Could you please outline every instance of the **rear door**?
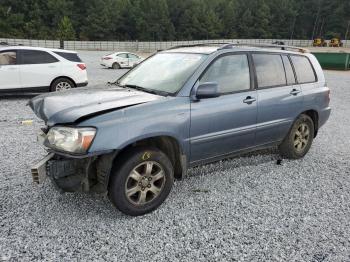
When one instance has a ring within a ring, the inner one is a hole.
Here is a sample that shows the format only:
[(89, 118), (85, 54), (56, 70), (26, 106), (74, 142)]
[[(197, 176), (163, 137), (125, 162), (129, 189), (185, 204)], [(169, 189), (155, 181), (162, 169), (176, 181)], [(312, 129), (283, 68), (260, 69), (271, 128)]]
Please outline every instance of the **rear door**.
[(140, 60), (141, 59), (137, 56), (133, 54), (129, 53), (128, 55), (129, 61), (129, 66), (132, 67), (138, 64)]
[(297, 116), (300, 109), (303, 103), (303, 98), (300, 87), (296, 82), (295, 74), (292, 65), (288, 56), (274, 53), (254, 53), (252, 55), (255, 68), (258, 91), (258, 102), (257, 132), (256, 137), (257, 145), (265, 145), (283, 140)]
[(214, 82), (218, 83), (221, 96), (216, 98), (203, 99), (191, 102), (191, 129), (190, 127), (191, 162), (195, 162), (221, 156), (254, 146), (255, 142), (255, 134), (257, 111), (257, 97), (256, 90), (253, 89), (253, 80), (249, 65), (249, 56), (245, 53), (236, 53), (219, 57), (209, 66), (203, 75), (199, 80), (199, 83)]
[(15, 50), (7, 50), (5, 51), (1, 51), (0, 54), (0, 89), (13, 89), (20, 88), (21, 86), (21, 82), (20, 78), (19, 67), (17, 63), (17, 51)]
[(52, 81), (58, 76), (60, 76), (61, 70), (61, 66), (59, 60), (47, 52), (39, 50), (19, 50), (19, 55), (20, 73), (22, 81), (22, 88), (41, 87), (49, 87)]
[(118, 63), (119, 63), (121, 67), (129, 67), (130, 65), (129, 66), (129, 61), (128, 54), (126, 53), (121, 53), (123, 54), (119, 54), (117, 55)]

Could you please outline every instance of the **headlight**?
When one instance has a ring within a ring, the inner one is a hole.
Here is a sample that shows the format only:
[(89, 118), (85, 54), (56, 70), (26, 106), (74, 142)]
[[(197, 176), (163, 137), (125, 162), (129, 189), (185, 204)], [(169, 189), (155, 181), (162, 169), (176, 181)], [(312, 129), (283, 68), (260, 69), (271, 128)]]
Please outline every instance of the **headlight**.
[(74, 153), (86, 153), (91, 144), (96, 133), (96, 129), (88, 127), (89, 128), (82, 128), (60, 127), (52, 127), (49, 131), (46, 138), (45, 145), (51, 148), (57, 149), (57, 150), (69, 152)]

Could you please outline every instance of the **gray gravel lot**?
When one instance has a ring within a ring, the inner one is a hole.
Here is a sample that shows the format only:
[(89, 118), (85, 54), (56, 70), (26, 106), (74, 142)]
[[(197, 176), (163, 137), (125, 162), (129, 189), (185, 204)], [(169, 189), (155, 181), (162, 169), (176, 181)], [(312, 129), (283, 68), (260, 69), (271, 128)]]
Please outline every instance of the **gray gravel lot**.
[[(276, 165), (277, 154), (273, 149), (189, 170), (189, 177), (176, 183), (167, 201), (157, 211), (142, 217), (128, 217), (115, 210), (104, 195), (59, 194), (48, 181), (43, 186), (32, 185), (29, 169), (31, 163), (41, 158), (45, 153), (36, 143), (36, 132), (42, 124), (26, 105), (28, 96), (0, 98), (0, 109), (0, 260), (21, 261), (90, 261), (94, 260), (123, 261), (266, 261), (350, 261), (350, 82), (350, 72), (326, 71), (326, 77), (331, 88), (333, 112), (329, 121), (321, 130), (309, 153), (304, 159), (296, 161), (283, 161), (281, 165)], [(97, 84), (115, 79), (122, 71), (103, 69), (98, 65), (98, 59), (104, 52), (85, 52), (81, 55), (88, 65), (90, 83)], [(34, 119), (33, 125), (22, 125), (21, 120)]]

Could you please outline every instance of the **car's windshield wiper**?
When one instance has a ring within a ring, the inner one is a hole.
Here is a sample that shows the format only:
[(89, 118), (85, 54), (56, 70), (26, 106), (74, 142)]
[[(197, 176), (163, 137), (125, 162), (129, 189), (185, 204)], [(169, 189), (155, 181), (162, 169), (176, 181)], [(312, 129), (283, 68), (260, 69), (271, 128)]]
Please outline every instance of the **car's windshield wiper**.
[(167, 96), (169, 95), (169, 93), (165, 91), (156, 90), (152, 89), (145, 88), (137, 85), (125, 84), (127, 85), (120, 85), (118, 86), (130, 88), (145, 92), (158, 95)]
[(119, 81), (114, 81), (116, 82), (107, 82), (108, 85), (113, 85), (120, 86), (118, 82)]

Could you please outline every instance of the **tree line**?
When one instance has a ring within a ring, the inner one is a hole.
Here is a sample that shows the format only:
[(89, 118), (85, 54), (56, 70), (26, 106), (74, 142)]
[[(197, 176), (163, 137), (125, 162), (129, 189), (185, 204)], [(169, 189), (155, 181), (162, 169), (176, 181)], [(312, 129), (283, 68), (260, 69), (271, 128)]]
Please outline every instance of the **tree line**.
[(183, 0), (0, 0), (0, 37), (11, 38), (83, 40), (125, 40), (158, 41), (245, 38), (310, 39), (314, 37), (321, 37), (328, 38), (335, 37), (350, 38), (350, 32), (346, 33), (350, 22), (350, 0), (344, 0)]

